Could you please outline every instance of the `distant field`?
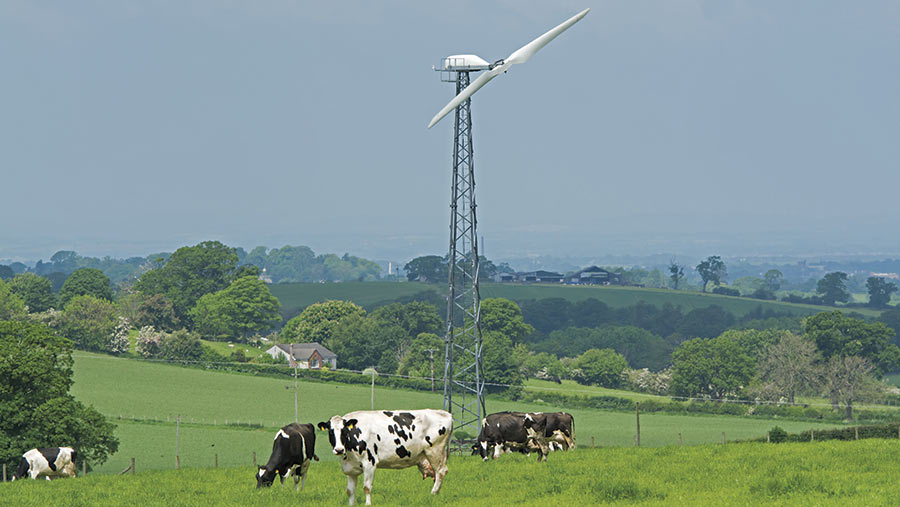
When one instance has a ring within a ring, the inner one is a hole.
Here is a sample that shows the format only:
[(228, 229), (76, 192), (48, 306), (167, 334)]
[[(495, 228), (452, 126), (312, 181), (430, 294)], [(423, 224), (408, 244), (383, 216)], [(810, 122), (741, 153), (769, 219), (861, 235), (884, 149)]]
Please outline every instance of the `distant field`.
[[(534, 457), (508, 455), (485, 464), (475, 457), (451, 455), (448, 473), (439, 496), (430, 496), (431, 481), (423, 481), (415, 469), (376, 470), (372, 495), (375, 505), (468, 506), (497, 505), (563, 505), (634, 504), (659, 506), (682, 505), (853, 505), (867, 506), (896, 505), (900, 490), (896, 470), (900, 441), (871, 439), (854, 442), (833, 441), (812, 443), (707, 445), (692, 447), (589, 449), (551, 453), (548, 463), (537, 463)], [(231, 505), (265, 506), (300, 503), (319, 505), (346, 505), (346, 480), (335, 460), (312, 463), (304, 492), (278, 486), (257, 491), (251, 465), (214, 470), (187, 469), (152, 472), (138, 467), (137, 475), (116, 476), (92, 474), (82, 478), (56, 481), (22, 481), (0, 485), (0, 496), (7, 505), (93, 505), (208, 506)], [(363, 503), (362, 480), (357, 489), (357, 502)]]
[[(685, 312), (711, 305), (718, 305), (739, 317), (759, 307), (777, 312), (803, 316), (831, 310), (827, 307), (771, 301), (765, 301), (703, 293), (634, 287), (606, 286), (533, 285), (486, 283), (481, 285), (481, 298), (502, 297), (518, 301), (559, 297), (575, 302), (594, 297), (613, 308), (632, 306), (641, 300), (660, 307), (666, 303), (681, 306)], [(362, 306), (367, 306), (428, 290), (443, 294), (444, 286), (439, 284), (382, 282), (353, 282), (349, 283), (316, 284), (312, 283), (278, 284), (270, 286), (271, 291), (282, 303), (282, 314), (287, 318), (294, 316), (308, 305), (330, 299), (351, 300)], [(879, 312), (863, 308), (851, 309), (868, 316), (878, 316)]]
[[(119, 421), (118, 435), (122, 441), (122, 450), (97, 470), (106, 473), (121, 471), (133, 455), (143, 469), (165, 469), (174, 465), (175, 417), (181, 414), (181, 460), (192, 466), (212, 466), (214, 454), (218, 453), (220, 466), (250, 463), (254, 451), (260, 456), (271, 451), (271, 437), (277, 428), (293, 420), (294, 410), (293, 386), (290, 380), (208, 371), (78, 352), (76, 358), (73, 395), (112, 418), (153, 419), (164, 422), (141, 422)], [(776, 424), (792, 432), (835, 425), (720, 416), (695, 416), (656, 414), (641, 414), (642, 444), (650, 447), (676, 444), (680, 432), (685, 445), (719, 442), (723, 431), (729, 440), (759, 437)], [(538, 411), (565, 410), (576, 416), (576, 436), (580, 446), (589, 446), (593, 437), (596, 446), (631, 446), (635, 431), (635, 418), (632, 414), (487, 399), (488, 412), (508, 410)], [(316, 423), (333, 415), (368, 408), (370, 392), (366, 386), (307, 382), (300, 382), (300, 421)], [(441, 394), (375, 388), (375, 409), (394, 409), (441, 408)], [(331, 459), (325, 437), (317, 440), (317, 453), (325, 460)], [(244, 429), (233, 427), (235, 423), (261, 424), (266, 429)]]

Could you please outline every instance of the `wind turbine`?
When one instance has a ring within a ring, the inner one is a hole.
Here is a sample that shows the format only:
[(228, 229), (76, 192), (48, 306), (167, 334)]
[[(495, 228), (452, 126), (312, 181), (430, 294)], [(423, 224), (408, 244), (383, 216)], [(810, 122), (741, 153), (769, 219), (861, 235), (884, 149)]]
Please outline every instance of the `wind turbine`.
[[(454, 414), (454, 430), (474, 424), (479, 427), (485, 414), (483, 364), (480, 325), (479, 262), (477, 243), (475, 189), (473, 155), (471, 109), (471, 96), (490, 81), (502, 73), (506, 73), (512, 65), (525, 63), (538, 51), (585, 16), (591, 9), (585, 9), (512, 53), (506, 58), (489, 63), (477, 55), (452, 55), (444, 59), (441, 68), (433, 68), (441, 73), (442, 81), (456, 83), (456, 96), (432, 118), (428, 125), (429, 129), (455, 109), (450, 211), (450, 239), (448, 261), (448, 289), (445, 338), (444, 409)], [(470, 73), (484, 71), (474, 81), (470, 81)], [(461, 326), (454, 330), (454, 324), (458, 319)]]

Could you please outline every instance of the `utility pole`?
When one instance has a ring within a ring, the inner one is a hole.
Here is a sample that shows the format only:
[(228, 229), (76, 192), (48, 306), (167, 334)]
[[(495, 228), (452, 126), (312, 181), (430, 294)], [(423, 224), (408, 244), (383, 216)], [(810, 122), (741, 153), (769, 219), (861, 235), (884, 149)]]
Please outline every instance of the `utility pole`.
[(431, 374), (431, 391), (434, 392), (434, 352), (438, 349), (427, 349), (424, 351), (429, 353), (430, 364)]

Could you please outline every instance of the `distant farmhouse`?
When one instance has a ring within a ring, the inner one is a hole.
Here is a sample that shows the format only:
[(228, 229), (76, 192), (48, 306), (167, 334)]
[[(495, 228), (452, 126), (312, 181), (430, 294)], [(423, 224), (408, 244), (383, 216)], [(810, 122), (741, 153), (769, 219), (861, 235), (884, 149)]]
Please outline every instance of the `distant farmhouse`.
[(504, 283), (561, 283), (583, 285), (623, 285), (624, 282), (621, 274), (615, 273), (596, 266), (591, 266), (567, 275), (543, 270), (529, 272), (507, 273), (502, 273), (497, 276), (497, 281)]
[(274, 358), (282, 358), (286, 361), (291, 362), (291, 358), (296, 361), (300, 369), (321, 369), (324, 365), (331, 369), (336, 369), (337, 355), (318, 343), (301, 343), (299, 344), (282, 344), (274, 345), (265, 352)]

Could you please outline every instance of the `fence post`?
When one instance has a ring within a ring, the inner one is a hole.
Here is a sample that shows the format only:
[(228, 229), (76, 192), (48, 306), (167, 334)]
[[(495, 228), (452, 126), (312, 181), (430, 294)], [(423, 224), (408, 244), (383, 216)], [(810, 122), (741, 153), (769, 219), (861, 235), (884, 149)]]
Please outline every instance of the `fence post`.
[(854, 427), (855, 433), (855, 440), (859, 440), (859, 435), (858, 426), (856, 427)]
[(594, 448), (595, 446), (595, 440), (594, 436), (591, 436), (591, 448)]
[(214, 467), (217, 468), (218, 468), (218, 459), (217, 454), (218, 453), (214, 454)]
[(131, 475), (135, 475), (135, 458), (133, 457), (131, 457)]
[(810, 441), (813, 442), (814, 442), (814, 430), (812, 429), (810, 429)]
[(679, 431), (678, 436), (679, 447), (681, 447), (683, 446), (682, 433), (680, 432)]
[(636, 446), (640, 446), (640, 419), (639, 406), (639, 402), (635, 402), (636, 414)]
[(176, 470), (180, 468), (179, 451), (179, 447), (180, 425), (180, 415), (178, 415), (176, 425), (176, 446), (175, 450)]
[(2, 466), (2, 470), (3, 482), (6, 482), (7, 480), (7, 465), (4, 463)]
[(767, 431), (766, 438), (767, 443), (770, 443), (770, 433), (768, 432)]
[(86, 460), (82, 462), (82, 475), (85, 476), (86, 476)]
[(724, 445), (726, 442), (726, 436), (724, 430), (722, 433), (722, 444)]
[(253, 461), (254, 467), (255, 467), (259, 466), (257, 464), (256, 452), (254, 450), (253, 455)]

